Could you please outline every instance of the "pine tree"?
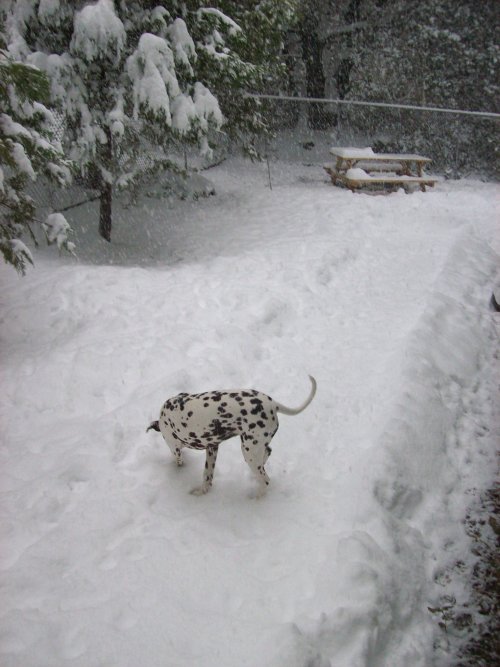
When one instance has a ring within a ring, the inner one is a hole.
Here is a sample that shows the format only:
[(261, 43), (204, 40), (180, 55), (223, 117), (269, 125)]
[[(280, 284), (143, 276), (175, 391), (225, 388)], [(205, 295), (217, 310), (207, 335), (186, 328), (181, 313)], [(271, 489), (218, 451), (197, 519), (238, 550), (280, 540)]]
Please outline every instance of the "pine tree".
[[(24, 274), (28, 263), (33, 264), (33, 255), (21, 237), (27, 233), (36, 246), (37, 242), (33, 227), (37, 223), (34, 202), (25, 190), (28, 184), (42, 175), (61, 185), (67, 184), (70, 180), (69, 163), (63, 159), (61, 147), (52, 138), (50, 129), (53, 124), (53, 116), (45, 104), (49, 97), (49, 83), (44, 73), (37, 69), (14, 60), (8, 56), (2, 36), (0, 39), (0, 98), (1, 102), (0, 125), (0, 249), (6, 262), (15, 267), (18, 272)], [(62, 214), (51, 214), (40, 224), (49, 244), (56, 243), (59, 248), (73, 251), (73, 244), (68, 241), (69, 225)]]
[[(72, 160), (79, 164), (83, 174), (92, 179), (101, 195), (99, 232), (107, 241), (111, 239), (113, 188), (129, 188), (147, 171), (156, 172), (161, 165), (179, 170), (172, 147), (184, 144), (197, 144), (202, 153), (210, 152), (209, 137), (222, 127), (224, 117), (216, 97), (212, 92), (218, 73), (224, 72), (231, 91), (243, 82), (251, 66), (236, 56), (227, 45), (241, 29), (220, 10), (204, 7), (204, 3), (193, 0), (185, 2), (139, 2), (103, 0), (82, 4), (76, 10), (73, 3), (67, 3), (17, 0), (14, 4), (10, 41), (26, 60), (47, 72), (51, 83), (52, 99), (65, 115)], [(145, 146), (149, 153), (149, 161), (137, 160)]]
[[(220, 0), (217, 4), (226, 16), (230, 16), (234, 21), (226, 35), (225, 41), (230, 48), (224, 56), (224, 49), (215, 63), (208, 60), (205, 65), (207, 79), (218, 100), (226, 121), (223, 129), (233, 142), (243, 146), (244, 151), (252, 157), (257, 157), (256, 140), (271, 133), (271, 115), (268, 103), (263, 111), (262, 103), (254, 98), (245, 96), (245, 92), (258, 92), (277, 93), (286, 85), (287, 69), (285, 58), (285, 37), (287, 30), (296, 22), (298, 0)], [(220, 18), (218, 12), (207, 10), (203, 14), (204, 22), (210, 26), (210, 43), (220, 42)]]

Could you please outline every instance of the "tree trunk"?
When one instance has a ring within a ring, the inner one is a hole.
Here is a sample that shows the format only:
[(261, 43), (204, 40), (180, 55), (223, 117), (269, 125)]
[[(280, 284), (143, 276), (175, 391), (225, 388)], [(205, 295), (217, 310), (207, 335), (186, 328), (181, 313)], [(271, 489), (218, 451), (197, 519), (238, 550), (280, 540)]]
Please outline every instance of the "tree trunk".
[[(302, 55), (305, 66), (306, 74), (306, 89), (307, 97), (320, 98), (325, 98), (325, 79), (322, 60), (322, 46), (318, 37), (317, 30), (317, 25), (314, 20), (305, 20), (301, 34), (302, 50)], [(323, 121), (322, 117), (324, 109), (324, 105), (311, 102), (308, 106), (309, 115), (308, 113), (309, 126), (313, 129), (319, 129), (323, 126)]]
[(106, 241), (111, 242), (112, 216), (112, 185), (108, 183), (102, 183), (101, 188), (100, 206), (99, 229), (99, 233)]
[[(324, 41), (319, 38), (319, 15), (317, 6), (314, 2), (308, 9), (301, 26), (301, 32), (302, 58), (305, 66), (306, 80), (306, 89), (307, 97), (325, 99), (325, 85), (326, 81), (324, 72), (323, 59)], [(324, 103), (308, 103), (308, 124), (311, 129), (327, 129), (335, 125), (335, 117)]]
[[(112, 216), (112, 195), (113, 193), (112, 184), (105, 180), (102, 174), (100, 176), (101, 183), (100, 188), (101, 195), (100, 202), (99, 233), (106, 241), (111, 242)], [(107, 139), (107, 143), (103, 147), (102, 159), (106, 169), (110, 170), (112, 159), (112, 137), (110, 129), (106, 127), (105, 131)]]
[[(343, 40), (342, 51), (351, 54), (340, 61), (336, 76), (338, 95), (340, 99), (345, 99), (350, 90), (351, 82), (350, 78), (354, 65), (353, 53), (354, 49), (354, 31), (347, 31), (343, 36)], [(361, 0), (351, 0), (349, 6), (343, 19), (346, 26), (355, 26), (360, 22), (361, 14)]]

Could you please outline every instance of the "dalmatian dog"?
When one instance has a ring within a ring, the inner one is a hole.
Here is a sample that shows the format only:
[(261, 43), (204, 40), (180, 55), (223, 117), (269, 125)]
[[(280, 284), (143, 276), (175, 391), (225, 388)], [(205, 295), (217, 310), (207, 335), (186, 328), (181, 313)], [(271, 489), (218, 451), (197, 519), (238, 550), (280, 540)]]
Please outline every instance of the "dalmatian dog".
[(206, 451), (206, 459), (202, 485), (190, 491), (195, 495), (206, 494), (212, 486), (214, 471), (219, 445), (224, 441), (235, 436), (240, 436), (243, 456), (259, 483), (258, 496), (262, 496), (270, 482), (264, 466), (271, 453), (270, 443), (278, 428), (278, 414), (295, 415), (303, 411), (314, 398), (317, 384), (314, 378), (309, 376), (312, 386), (310, 393), (304, 403), (296, 408), (289, 408), (279, 403), (267, 395), (255, 390), (214, 391), (197, 394), (181, 393), (167, 400), (162, 407), (159, 420), (151, 423), (146, 432), (152, 429), (160, 432), (176, 459), (178, 467), (183, 464), (182, 451), (183, 447)]

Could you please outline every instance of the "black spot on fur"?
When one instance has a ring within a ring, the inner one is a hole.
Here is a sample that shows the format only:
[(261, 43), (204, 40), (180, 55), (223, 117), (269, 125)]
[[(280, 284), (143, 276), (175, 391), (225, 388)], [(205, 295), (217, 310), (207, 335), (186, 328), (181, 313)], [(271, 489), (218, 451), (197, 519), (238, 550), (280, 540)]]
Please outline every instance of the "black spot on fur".
[(213, 430), (213, 434), (216, 435), (222, 435), (223, 433), (223, 429), (220, 421), (218, 420), (213, 420), (211, 423), (211, 427)]

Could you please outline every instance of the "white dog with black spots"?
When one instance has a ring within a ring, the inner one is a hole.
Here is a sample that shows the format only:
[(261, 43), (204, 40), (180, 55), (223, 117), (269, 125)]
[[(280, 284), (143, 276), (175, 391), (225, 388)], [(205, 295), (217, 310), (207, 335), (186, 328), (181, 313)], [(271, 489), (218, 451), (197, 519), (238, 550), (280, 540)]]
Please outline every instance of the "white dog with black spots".
[(202, 484), (191, 491), (195, 496), (207, 493), (212, 486), (215, 466), (219, 445), (224, 441), (235, 436), (240, 436), (243, 456), (259, 483), (258, 496), (263, 496), (269, 484), (269, 478), (265, 470), (265, 464), (271, 453), (270, 443), (278, 428), (278, 414), (295, 415), (303, 411), (314, 398), (317, 384), (314, 378), (309, 375), (312, 386), (309, 396), (302, 405), (296, 408), (289, 408), (279, 403), (264, 393), (254, 390), (214, 391), (197, 394), (182, 393), (167, 400), (162, 407), (159, 419), (151, 423), (147, 430), (153, 429), (161, 433), (176, 459), (178, 466), (183, 465), (182, 452), (183, 447), (200, 450), (206, 450), (206, 461)]

